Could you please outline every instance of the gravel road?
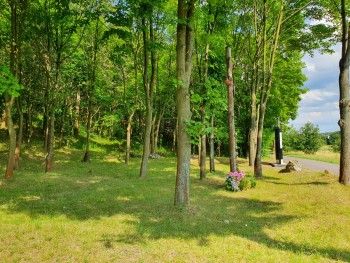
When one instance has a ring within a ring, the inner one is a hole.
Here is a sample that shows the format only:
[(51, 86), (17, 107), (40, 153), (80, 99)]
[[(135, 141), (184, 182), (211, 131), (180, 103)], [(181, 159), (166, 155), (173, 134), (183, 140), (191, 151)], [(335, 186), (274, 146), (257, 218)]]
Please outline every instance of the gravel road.
[(336, 175), (339, 175), (339, 165), (335, 164), (329, 163), (313, 160), (299, 158), (293, 157), (284, 156), (284, 163), (288, 163), (291, 160), (296, 160), (301, 164), (302, 168), (306, 168), (312, 170), (319, 171), (323, 171), (327, 170), (332, 173)]

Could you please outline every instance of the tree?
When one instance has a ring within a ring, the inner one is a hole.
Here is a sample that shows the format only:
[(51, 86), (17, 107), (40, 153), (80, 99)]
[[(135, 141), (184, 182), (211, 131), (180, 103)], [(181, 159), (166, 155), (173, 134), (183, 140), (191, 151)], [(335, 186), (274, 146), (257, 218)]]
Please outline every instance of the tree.
[(228, 95), (228, 110), (229, 142), (229, 148), (230, 168), (230, 172), (234, 172), (237, 170), (236, 151), (236, 136), (234, 118), (234, 92), (235, 88), (233, 79), (232, 75), (233, 65), (231, 55), (231, 48), (227, 46), (226, 49), (226, 54), (227, 72), (227, 76), (225, 80), (225, 84), (227, 85)]
[(8, 179), (13, 176), (13, 172), (15, 165), (15, 155), (16, 139), (16, 135), (12, 118), (12, 108), (14, 101), (15, 97), (19, 96), (19, 92), (22, 88), (18, 83), (17, 79), (15, 78), (7, 67), (0, 67), (0, 96), (3, 92), (5, 95), (5, 105), (6, 123), (9, 135), (9, 147), (7, 165), (5, 173), (5, 178)]
[(342, 49), (341, 58), (339, 62), (339, 67), (340, 71), (339, 76), (339, 89), (340, 95), (339, 100), (340, 118), (339, 123), (341, 134), (340, 168), (339, 182), (346, 185), (350, 185), (350, 94), (349, 96), (350, 88), (349, 78), (350, 56), (350, 28), (347, 21), (347, 11), (346, 7), (345, 0), (341, 0), (341, 11), (342, 33)]
[(329, 144), (334, 152), (336, 152), (340, 153), (341, 149), (341, 135), (339, 131), (338, 132), (334, 132), (330, 134), (327, 138), (327, 144)]
[(21, 55), (22, 38), (24, 27), (24, 22), (27, 6), (27, 1), (9, 1), (10, 13), (10, 23), (11, 27), (9, 43), (10, 47), (10, 72), (6, 72), (5, 68), (3, 68), (5, 75), (3, 79), (8, 79), (10, 86), (6, 85), (4, 94), (6, 123), (9, 135), (9, 148), (7, 168), (6, 167), (5, 178), (11, 178), (13, 175), (13, 169), (18, 166), (20, 150), (20, 147), (22, 139), (23, 115), (21, 111), (19, 112), (21, 117), (18, 140), (16, 142), (16, 132), (14, 128), (12, 113), (13, 105), (15, 101), (15, 97), (8, 89), (13, 85), (18, 85), (16, 81), (13, 78), (21, 79), (21, 69), (20, 65)]
[(321, 135), (320, 136), (319, 128), (320, 127), (316, 126), (310, 122), (307, 122), (304, 126), (300, 128), (299, 133), (299, 150), (303, 151), (307, 154), (312, 154), (318, 151), (322, 145), (323, 143), (323, 139)]
[[(156, 83), (156, 56), (154, 48), (151, 48), (151, 79), (149, 80), (148, 72), (149, 68), (149, 51), (151, 44), (155, 40), (154, 31), (154, 26), (152, 16), (152, 9), (149, 14), (150, 15), (149, 22), (149, 38), (148, 36), (146, 22), (146, 17), (142, 17), (142, 26), (144, 63), (143, 82), (144, 90), (145, 94), (146, 112), (145, 123), (143, 150), (142, 160), (140, 170), (140, 177), (146, 177), (148, 170), (148, 159), (150, 152), (150, 139), (152, 127), (152, 119), (153, 97), (153, 93)], [(151, 9), (149, 5), (145, 5), (143, 9)]]
[(174, 203), (176, 206), (187, 205), (190, 203), (190, 187), (189, 183), (190, 171), (190, 155), (191, 151), (190, 142), (190, 137), (186, 130), (186, 125), (191, 119), (189, 86), (192, 68), (192, 57), (194, 41), (193, 20), (195, 0), (186, 1), (184, 0), (178, 0), (178, 22), (177, 26), (176, 65), (177, 87), (176, 94), (177, 118), (178, 125), (177, 146), (177, 170), (176, 177), (175, 198)]

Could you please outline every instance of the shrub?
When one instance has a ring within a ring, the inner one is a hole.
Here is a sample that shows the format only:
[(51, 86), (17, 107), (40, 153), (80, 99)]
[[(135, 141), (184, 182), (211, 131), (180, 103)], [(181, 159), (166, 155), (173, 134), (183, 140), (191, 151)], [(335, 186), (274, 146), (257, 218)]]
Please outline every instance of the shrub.
[(255, 178), (252, 176), (245, 176), (245, 175), (242, 171), (238, 170), (237, 172), (230, 172), (226, 177), (226, 181), (225, 179), (226, 184), (226, 188), (231, 191), (238, 192), (236, 191), (246, 190), (251, 188), (255, 188), (256, 184)]

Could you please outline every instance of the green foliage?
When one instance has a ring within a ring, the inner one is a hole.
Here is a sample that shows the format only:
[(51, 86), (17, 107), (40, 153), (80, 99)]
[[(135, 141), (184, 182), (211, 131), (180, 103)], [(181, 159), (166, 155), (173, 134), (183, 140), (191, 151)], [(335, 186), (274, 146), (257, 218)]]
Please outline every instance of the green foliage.
[(341, 148), (341, 135), (339, 130), (338, 132), (334, 132), (329, 135), (327, 139), (327, 144), (331, 145), (332, 150), (335, 152), (340, 152)]
[(17, 97), (20, 95), (19, 93), (23, 88), (24, 87), (18, 84), (18, 80), (13, 76), (8, 68), (4, 66), (0, 66), (0, 95), (6, 92), (12, 96)]
[(239, 186), (240, 190), (247, 190), (253, 188), (257, 187), (256, 186), (256, 180), (254, 176), (248, 175), (244, 177), (243, 177), (241, 181), (240, 182)]
[(299, 133), (294, 127), (290, 127), (286, 126), (283, 129), (283, 149), (286, 151), (291, 151), (300, 149), (300, 140)]
[(320, 136), (319, 128), (320, 127), (316, 126), (310, 122), (307, 122), (304, 126), (300, 128), (300, 150), (304, 151), (305, 153), (310, 154), (314, 153), (318, 150), (320, 149), (323, 144), (323, 139), (321, 135)]
[(319, 131), (319, 127), (315, 125), (308, 121), (304, 126), (300, 128), (299, 133), (293, 128), (289, 128), (283, 136), (284, 140), (283, 146), (284, 144), (284, 149), (289, 150), (298, 150), (302, 151), (307, 154), (312, 154), (318, 151), (324, 143), (324, 140), (322, 136)]

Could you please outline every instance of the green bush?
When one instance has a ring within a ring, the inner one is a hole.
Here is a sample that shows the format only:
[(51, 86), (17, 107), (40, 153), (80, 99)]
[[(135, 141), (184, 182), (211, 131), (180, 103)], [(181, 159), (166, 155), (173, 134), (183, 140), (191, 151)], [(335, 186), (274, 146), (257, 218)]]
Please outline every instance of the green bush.
[(316, 126), (310, 122), (308, 122), (302, 127), (301, 127), (299, 132), (300, 136), (300, 150), (301, 150), (307, 154), (312, 154), (318, 151), (324, 143), (322, 136), (320, 134), (319, 128), (316, 124)]
[(291, 150), (297, 150), (302, 151), (307, 154), (312, 154), (318, 151), (324, 143), (324, 139), (320, 133), (319, 128), (316, 124), (316, 126), (310, 122), (308, 122), (302, 127), (297, 131), (293, 128), (289, 128), (284, 135), (284, 149), (288, 151)]
[(327, 139), (327, 143), (332, 146), (331, 147), (334, 152), (340, 152), (341, 147), (341, 140), (340, 131), (337, 132), (334, 132), (329, 135)]
[(239, 185), (240, 190), (245, 190), (253, 188), (257, 187), (256, 186), (256, 181), (254, 176), (248, 176), (250, 175), (243, 177), (240, 182)]

